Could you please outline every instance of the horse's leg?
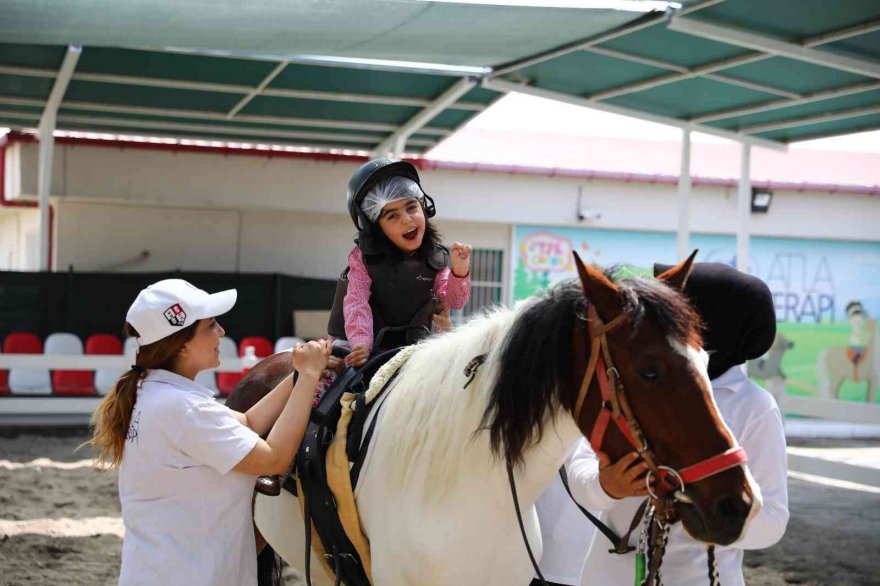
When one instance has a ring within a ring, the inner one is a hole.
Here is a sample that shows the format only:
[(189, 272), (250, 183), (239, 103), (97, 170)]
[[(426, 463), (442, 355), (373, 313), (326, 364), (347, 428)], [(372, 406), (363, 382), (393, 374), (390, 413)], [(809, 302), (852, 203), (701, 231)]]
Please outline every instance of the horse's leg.
[[(270, 546), (289, 564), (304, 573), (305, 565), (305, 531), (303, 518), (298, 499), (287, 491), (283, 489), (278, 496), (269, 497), (258, 493), (255, 504), (254, 517), (257, 527)], [(310, 568), (312, 585), (333, 585), (334, 581), (326, 572), (318, 557), (311, 551)]]

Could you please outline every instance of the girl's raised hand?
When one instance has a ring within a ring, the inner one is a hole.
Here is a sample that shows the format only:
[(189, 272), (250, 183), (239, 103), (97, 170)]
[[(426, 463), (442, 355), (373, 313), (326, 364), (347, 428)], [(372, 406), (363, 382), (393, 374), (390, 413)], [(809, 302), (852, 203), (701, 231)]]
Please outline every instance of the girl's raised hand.
[(330, 344), (325, 340), (314, 340), (304, 344), (297, 344), (292, 350), (292, 357), (296, 370), (301, 374), (309, 374), (320, 377), (327, 363), (331, 350)]
[(469, 273), (470, 259), (472, 251), (472, 246), (456, 242), (452, 246), (450, 255), (451, 259), (451, 270), (455, 276), (461, 278), (466, 277)]

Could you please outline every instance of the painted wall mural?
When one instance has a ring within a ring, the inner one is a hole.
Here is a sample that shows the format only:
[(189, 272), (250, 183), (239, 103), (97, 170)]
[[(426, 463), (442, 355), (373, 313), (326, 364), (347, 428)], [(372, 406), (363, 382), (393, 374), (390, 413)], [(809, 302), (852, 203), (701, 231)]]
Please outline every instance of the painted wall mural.
[[(752, 237), (747, 270), (765, 281), (772, 290), (778, 323), (777, 339), (767, 355), (749, 363), (749, 373), (772, 390), (819, 397), (878, 402), (876, 388), (880, 382), (880, 347), (877, 343), (877, 319), (880, 314), (880, 242), (852, 242)], [(674, 233), (620, 231), (530, 226), (517, 226), (515, 230), (515, 249), (512, 282), (514, 300), (524, 299), (561, 280), (576, 276), (570, 252), (575, 251), (586, 261), (605, 266), (617, 265), (625, 275), (650, 276), (653, 262), (676, 263)], [(693, 234), (690, 246), (701, 249), (697, 261), (735, 264), (735, 236)]]

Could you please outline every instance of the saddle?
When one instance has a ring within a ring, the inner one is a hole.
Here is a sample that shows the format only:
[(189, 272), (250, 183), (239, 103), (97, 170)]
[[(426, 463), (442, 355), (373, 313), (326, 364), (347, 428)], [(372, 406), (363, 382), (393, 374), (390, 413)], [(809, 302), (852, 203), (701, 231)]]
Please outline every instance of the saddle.
[[(349, 368), (341, 373), (314, 408), (294, 464), (294, 472), (285, 482), (284, 488), (298, 496), (307, 530), (306, 545), (310, 544), (330, 575), (336, 574), (337, 582), (355, 586), (370, 586), (372, 582), (368, 540), (361, 532), (354, 500), (353, 489), (364, 460), (372, 433), (372, 426), (364, 433), (365, 422), (375, 402), (366, 402), (366, 393), (375, 374), (402, 349), (396, 348), (372, 357), (361, 369)], [(383, 391), (394, 375), (384, 383)], [(308, 576), (308, 552), (306, 557)]]

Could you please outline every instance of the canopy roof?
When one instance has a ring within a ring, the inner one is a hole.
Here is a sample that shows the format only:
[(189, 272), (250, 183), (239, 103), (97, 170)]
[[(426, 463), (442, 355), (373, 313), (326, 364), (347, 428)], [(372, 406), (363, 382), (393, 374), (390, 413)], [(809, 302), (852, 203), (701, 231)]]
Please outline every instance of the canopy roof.
[[(880, 2), (863, 0), (830, 3), (823, 0), (690, 0), (678, 12), (642, 14), (610, 10), (500, 7), (405, 0), (321, 0), (293, 2), (197, 2), (125, 0), (109, 3), (86, 0), (0, 1), (0, 126), (36, 127), (67, 56), (72, 74), (57, 116), (60, 129), (297, 144), (312, 147), (389, 151), (404, 143), (411, 153), (425, 152), (506, 91), (519, 91), (766, 145), (880, 128)], [(81, 55), (68, 44), (83, 45)]]

